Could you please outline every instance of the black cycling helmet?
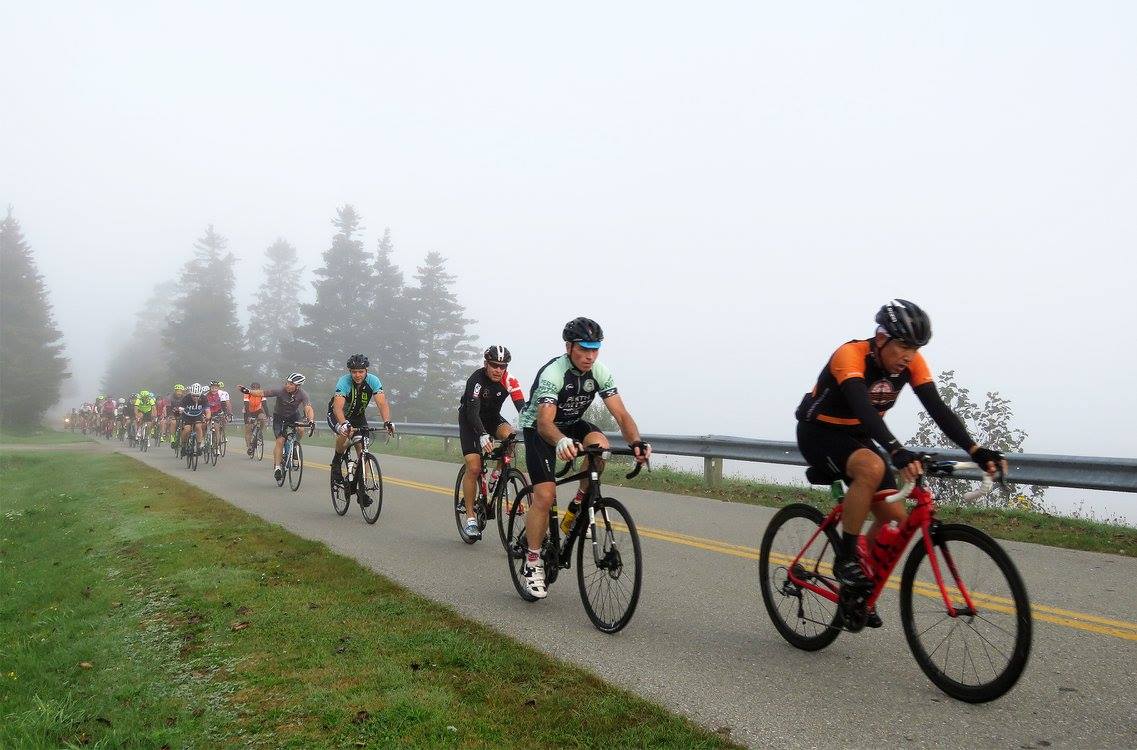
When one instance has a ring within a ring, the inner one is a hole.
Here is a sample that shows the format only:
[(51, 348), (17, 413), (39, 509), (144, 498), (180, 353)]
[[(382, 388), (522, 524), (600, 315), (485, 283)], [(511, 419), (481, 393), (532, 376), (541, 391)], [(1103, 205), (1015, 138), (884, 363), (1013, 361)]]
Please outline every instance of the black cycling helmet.
[[(566, 324), (563, 330), (562, 337), (565, 342), (579, 343), (586, 348), (599, 348), (599, 342), (603, 341), (604, 335), (602, 329), (599, 324), (592, 320), (584, 317), (577, 317)], [(594, 344), (592, 347), (587, 344)]]
[(348, 359), (346, 365), (348, 370), (365, 369), (369, 368), (369, 360), (367, 356), (363, 354), (353, 354)]
[(485, 361), (496, 364), (509, 364), (511, 361), (511, 353), (505, 346), (490, 346), (485, 350), (484, 355)]
[(897, 298), (889, 301), (877, 312), (875, 320), (885, 331), (888, 336), (915, 347), (925, 346), (931, 338), (932, 331), (929, 317), (920, 307), (909, 301)]

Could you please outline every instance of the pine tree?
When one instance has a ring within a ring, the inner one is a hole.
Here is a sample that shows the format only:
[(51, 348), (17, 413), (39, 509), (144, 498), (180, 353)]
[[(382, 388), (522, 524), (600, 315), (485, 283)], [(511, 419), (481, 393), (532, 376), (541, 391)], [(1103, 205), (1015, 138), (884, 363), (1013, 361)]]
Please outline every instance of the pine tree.
[(250, 373), (241, 377), (249, 382), (259, 379), (263, 385), (267, 380), (282, 378), (294, 369), (283, 360), (283, 355), (292, 342), (293, 330), (300, 324), (299, 301), (301, 290), (300, 274), (304, 271), (298, 264), (296, 248), (282, 238), (278, 239), (266, 249), (261, 282), (254, 303), (249, 306), (250, 317), (246, 335), (246, 350), (250, 365)]
[(416, 337), (411, 325), (403, 273), (391, 260), (393, 245), (390, 229), (386, 228), (378, 243), (374, 269), (373, 292), (371, 300), (370, 321), (373, 344), (364, 352), (369, 355), (373, 370), (382, 380), (385, 392), (393, 408), (399, 408), (408, 395), (408, 384), (413, 382), (411, 372), (417, 368), (418, 353)]
[(210, 225), (204, 236), (195, 242), (195, 256), (184, 265), (179, 281), (178, 293), (162, 334), (162, 339), (170, 354), (170, 374), (175, 380), (206, 382), (213, 378), (231, 379), (242, 371), (244, 359), (234, 297), (235, 278), (234, 273), (235, 257), (226, 251), (227, 240)]
[(355, 236), (361, 229), (361, 218), (350, 203), (337, 210), (337, 216), (332, 223), (338, 229), (329, 248), (323, 255), (324, 266), (316, 270), (313, 284), (316, 294), (316, 303), (300, 305), (302, 321), (286, 351), (289, 367), (304, 373), (309, 379), (306, 388), (314, 392), (330, 392), (336, 379), (344, 372), (347, 358), (353, 353), (366, 352), (375, 343), (368, 324), (372, 277), (369, 254), (364, 251), (362, 241)]
[(163, 341), (162, 332), (166, 318), (172, 310), (178, 283), (171, 280), (156, 285), (149, 298), (138, 312), (132, 334), (110, 362), (102, 383), (102, 391), (107, 394), (124, 395), (143, 389), (148, 389), (155, 393), (163, 393), (169, 390), (173, 383), (173, 375), (170, 371), (170, 352)]
[(42, 423), (44, 413), (59, 401), (62, 381), (70, 377), (67, 358), (63, 356), (62, 334), (56, 326), (47, 290), (19, 224), (9, 207), (6, 218), (0, 225), (0, 421), (5, 427), (18, 431), (30, 431)]
[(438, 252), (429, 252), (425, 264), (417, 269), (418, 286), (409, 290), (419, 355), (416, 386), (412, 401), (406, 404), (403, 420), (424, 422), (453, 422), (462, 383), (477, 363), (477, 353), (465, 328), (475, 321), (464, 317), (464, 311), (450, 287), (455, 278), (445, 271), (445, 260)]

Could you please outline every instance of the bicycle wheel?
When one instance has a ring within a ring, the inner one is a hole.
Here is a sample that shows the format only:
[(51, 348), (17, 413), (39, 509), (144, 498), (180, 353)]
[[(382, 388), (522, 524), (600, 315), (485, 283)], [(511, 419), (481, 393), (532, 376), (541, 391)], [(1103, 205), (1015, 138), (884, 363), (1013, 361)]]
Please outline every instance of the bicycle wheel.
[[(469, 517), (466, 510), (462, 490), (462, 486), (467, 470), (467, 466), (463, 465), (459, 469), (455, 483), (454, 498), (454, 515), (460, 539), (468, 544), (475, 544), (479, 539), (466, 534), (465, 525)], [(483, 508), (484, 499), (481, 495), (481, 482), (479, 477), (476, 483), (478, 497), (475, 501), (475, 514), (484, 516), (484, 511), (477, 513), (480, 504)]]
[(642, 556), (639, 538), (633, 520), (624, 505), (614, 498), (602, 498), (594, 505), (592, 539), (577, 539), (577, 578), (582, 601), (587, 614), (596, 628), (606, 633), (615, 633), (624, 628), (634, 615), (642, 585)]
[(219, 459), (219, 450), (216, 438), (216, 434), (210, 441), (209, 450), (207, 454), (207, 459), (211, 464), (212, 466), (216, 467)]
[(193, 469), (193, 457), (191, 452), (193, 444), (193, 436), (191, 435), (188, 443), (186, 449), (185, 457), (187, 469)]
[(343, 486), (336, 482), (334, 474), (330, 472), (329, 474), (331, 499), (333, 508), (339, 517), (345, 515), (350, 506), (350, 498), (347, 494)]
[[(510, 469), (506, 474), (499, 478), (498, 486), (495, 490), (494, 497), (496, 522), (502, 545), (508, 554), (509, 549), (507, 529), (508, 517), (514, 505), (529, 486), (523, 473), (515, 469)], [(525, 508), (519, 508), (520, 515), (524, 515)]]
[(295, 442), (292, 449), (292, 459), (290, 463), (288, 474), (288, 478), (292, 491), (297, 491), (301, 483), (304, 465), (303, 464), (303, 453), (301, 443)]
[[(507, 526), (507, 536), (509, 543), (507, 550), (507, 561), (514, 586), (521, 598), (529, 602), (537, 601), (537, 597), (533, 596), (526, 590), (521, 572), (521, 568), (525, 560), (528, 547), (526, 531), (526, 519), (530, 516), (529, 512), (518, 513), (518, 511), (529, 505), (529, 493), (525, 493), (522, 498), (522, 502), (515, 503), (510, 510)], [(546, 532), (543, 550), (551, 545), (550, 532)], [(557, 521), (551, 511), (549, 517), (550, 528)], [(546, 559), (546, 576), (549, 571), (548, 559)]]
[(219, 450), (219, 457), (223, 458), (226, 454), (227, 446), (227, 442), (226, 428), (219, 428), (219, 442), (218, 446)]
[[(779, 510), (771, 520), (761, 541), (759, 563), (760, 589), (766, 609), (776, 629), (791, 645), (806, 651), (819, 650), (831, 644), (839, 634), (839, 608), (835, 598), (839, 587), (832, 575), (832, 567), (839, 541), (835, 527), (827, 527), (824, 534), (816, 534), (825, 517), (817, 508), (803, 504), (793, 504)], [(834, 601), (792, 582), (787, 573), (796, 558), (795, 577), (833, 592)]]
[(363, 472), (357, 479), (357, 489), (363, 489), (371, 501), (370, 505), (366, 507), (360, 506), (363, 517), (368, 524), (373, 524), (377, 521), (382, 509), (383, 499), (383, 492), (382, 475), (377, 458), (369, 453), (365, 453), (362, 460), (357, 468), (357, 472)]
[[(1032, 619), (1028, 595), (1021, 577), (1008, 555), (992, 538), (977, 529), (961, 524), (944, 524), (932, 532), (934, 552), (956, 616), (948, 614), (922, 539), (908, 556), (900, 583), (900, 610), (905, 637), (918, 664), (931, 681), (949, 696), (970, 703), (986, 702), (1002, 696), (1014, 686), (1027, 665), (1032, 639)], [(961, 583), (975, 606), (975, 610), (968, 609), (960, 589)]]
[(264, 444), (263, 429), (258, 426), (254, 433), (254, 439), (255, 443), (254, 450), (255, 456), (258, 461), (262, 461), (264, 454)]
[(193, 471), (197, 471), (199, 462), (199, 444), (195, 435), (191, 440), (190, 447), (190, 458), (192, 469)]
[(139, 448), (140, 452), (148, 452), (149, 448), (149, 432), (144, 426), (139, 442)]

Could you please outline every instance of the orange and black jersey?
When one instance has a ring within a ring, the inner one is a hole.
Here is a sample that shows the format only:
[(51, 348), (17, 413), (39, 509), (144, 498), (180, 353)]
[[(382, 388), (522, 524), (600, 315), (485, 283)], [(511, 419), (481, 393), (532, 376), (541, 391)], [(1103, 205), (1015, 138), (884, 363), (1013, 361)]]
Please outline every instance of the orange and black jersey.
[(905, 370), (895, 374), (887, 372), (880, 364), (874, 340), (852, 340), (839, 347), (830, 358), (812, 390), (804, 396), (795, 414), (799, 421), (818, 423), (840, 429), (864, 432), (890, 451), (902, 447), (885, 425), (882, 417), (896, 402), (902, 388), (909, 383), (929, 414), (951, 440), (967, 450), (974, 445), (962, 423), (939, 397), (929, 366), (920, 352), (916, 353)]

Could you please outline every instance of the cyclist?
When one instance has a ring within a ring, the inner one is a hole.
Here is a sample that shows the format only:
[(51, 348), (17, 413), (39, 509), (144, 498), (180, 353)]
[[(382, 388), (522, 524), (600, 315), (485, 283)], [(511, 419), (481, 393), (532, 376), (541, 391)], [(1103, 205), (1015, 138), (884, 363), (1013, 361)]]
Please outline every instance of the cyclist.
[[(285, 380), (281, 388), (264, 390), (247, 388), (242, 385), (237, 388), (245, 395), (275, 398), (272, 427), (275, 438), (274, 455), (274, 478), (280, 481), (283, 476), (281, 467), (283, 451), (285, 429), (288, 424), (300, 422), (300, 410), (304, 410), (304, 421), (310, 423), (314, 421), (314, 414), (308, 394), (300, 387), (306, 378), (302, 373), (293, 372)], [(297, 440), (301, 437), (298, 431)]]
[[(254, 448), (252, 444), (252, 435), (255, 424), (262, 424), (265, 420), (265, 414), (263, 406), (264, 397), (245, 394), (243, 398), (243, 412), (244, 432), (248, 455), (253, 456)], [(254, 390), (260, 390), (262, 385), (258, 382), (252, 382), (250, 388)]]
[[(807, 393), (797, 408), (797, 442), (803, 456), (810, 465), (842, 478), (848, 483), (842, 519), (843, 533), (833, 572), (841, 586), (868, 591), (873, 584), (861, 561), (880, 527), (894, 520), (902, 524), (908, 513), (903, 503), (876, 502), (898, 487), (887, 467), (890, 462), (905, 482), (913, 481), (924, 471), (920, 460), (897, 440), (883, 421), (883, 414), (892, 407), (905, 383), (911, 386), (925, 409), (947, 437), (969, 453), (988, 474), (1007, 467), (1001, 453), (980, 446), (971, 439), (963, 423), (940, 398), (927, 362), (919, 351), (931, 338), (931, 324), (927, 313), (910, 301), (894, 298), (881, 307), (875, 318), (877, 327), (873, 338), (849, 341), (834, 351), (811, 392)], [(874, 519), (866, 538), (861, 538), (861, 529), (871, 507)], [(870, 611), (869, 626), (880, 627), (880, 618)]]
[(232, 415), (230, 397), (227, 391), (223, 390), (224, 384), (219, 380), (212, 380), (209, 384), (209, 389), (206, 396), (210, 406), (211, 413), (216, 421), (216, 425), (213, 429), (217, 430), (217, 441), (219, 442), (225, 439), (225, 428)]
[[(597, 359), (603, 336), (601, 326), (591, 319), (578, 317), (566, 324), (562, 333), (566, 353), (549, 361), (538, 371), (532, 388), (530, 401), (520, 415), (519, 422), (523, 429), (527, 466), (533, 486), (533, 504), (526, 525), (528, 547), (526, 560), (521, 571), (527, 591), (538, 599), (547, 595), (543, 563), (540, 552), (547, 529), (549, 513), (556, 498), (555, 459), (572, 460), (578, 453), (577, 445), (609, 447), (608, 441), (598, 427), (581, 418), (596, 395), (600, 395), (606, 407), (615, 419), (637, 462), (642, 463), (650, 459), (651, 447), (642, 441), (637, 425), (625, 406), (609, 371)], [(584, 479), (568, 511), (575, 512), (588, 487), (588, 480)], [(602, 470), (604, 464), (597, 460), (597, 468)]]
[(505, 440), (514, 432), (509, 423), (499, 414), (507, 394), (520, 414), (525, 405), (523, 393), (517, 379), (509, 375), (507, 368), (512, 355), (505, 346), (491, 346), (484, 351), (484, 366), (475, 371), (467, 380), (458, 411), (461, 446), (466, 467), (462, 488), (467, 515), (466, 535), (473, 538), (481, 538), (474, 507), (477, 494), (477, 482), (482, 470), (482, 454), (490, 451), (494, 438)]
[(134, 402), (137, 397), (137, 393), (133, 393), (127, 398), (122, 398), (118, 399), (119, 407), (118, 415), (119, 419), (119, 427), (123, 435), (127, 434), (128, 426), (133, 423), (135, 410)]
[[(334, 393), (328, 404), (327, 422), (336, 434), (334, 453), (331, 466), (332, 477), (339, 483), (343, 483), (342, 462), (347, 456), (348, 442), (354, 429), (367, 426), (365, 410), (372, 397), (383, 420), (383, 425), (389, 435), (394, 435), (394, 427), (390, 419), (390, 409), (380, 379), (374, 374), (368, 372), (369, 360), (365, 354), (355, 354), (350, 356), (345, 365), (349, 372), (341, 376), (336, 384)], [(370, 506), (371, 500), (364, 495), (357, 499), (362, 507)], [(362, 457), (362, 445), (357, 449)]]
[(166, 410), (165, 429), (169, 437), (171, 446), (176, 443), (178, 434), (180, 430), (182, 415), (179, 408), (186, 394), (186, 387), (179, 383), (173, 386), (172, 392), (168, 397), (169, 404)]
[(148, 439), (144, 432), (143, 424), (153, 424), (155, 417), (157, 400), (150, 391), (144, 389), (139, 391), (134, 401), (135, 423), (136, 432), (139, 440)]
[(116, 400), (104, 397), (102, 403), (100, 432), (110, 438), (115, 420), (117, 408)]
[(185, 456), (189, 433), (192, 428), (196, 434), (198, 441), (196, 453), (200, 456), (203, 450), (204, 436), (203, 424), (211, 418), (208, 402), (205, 396), (206, 388), (196, 382), (190, 385), (187, 395), (183, 397), (179, 404), (177, 411), (181, 416), (181, 445), (180, 456)]

